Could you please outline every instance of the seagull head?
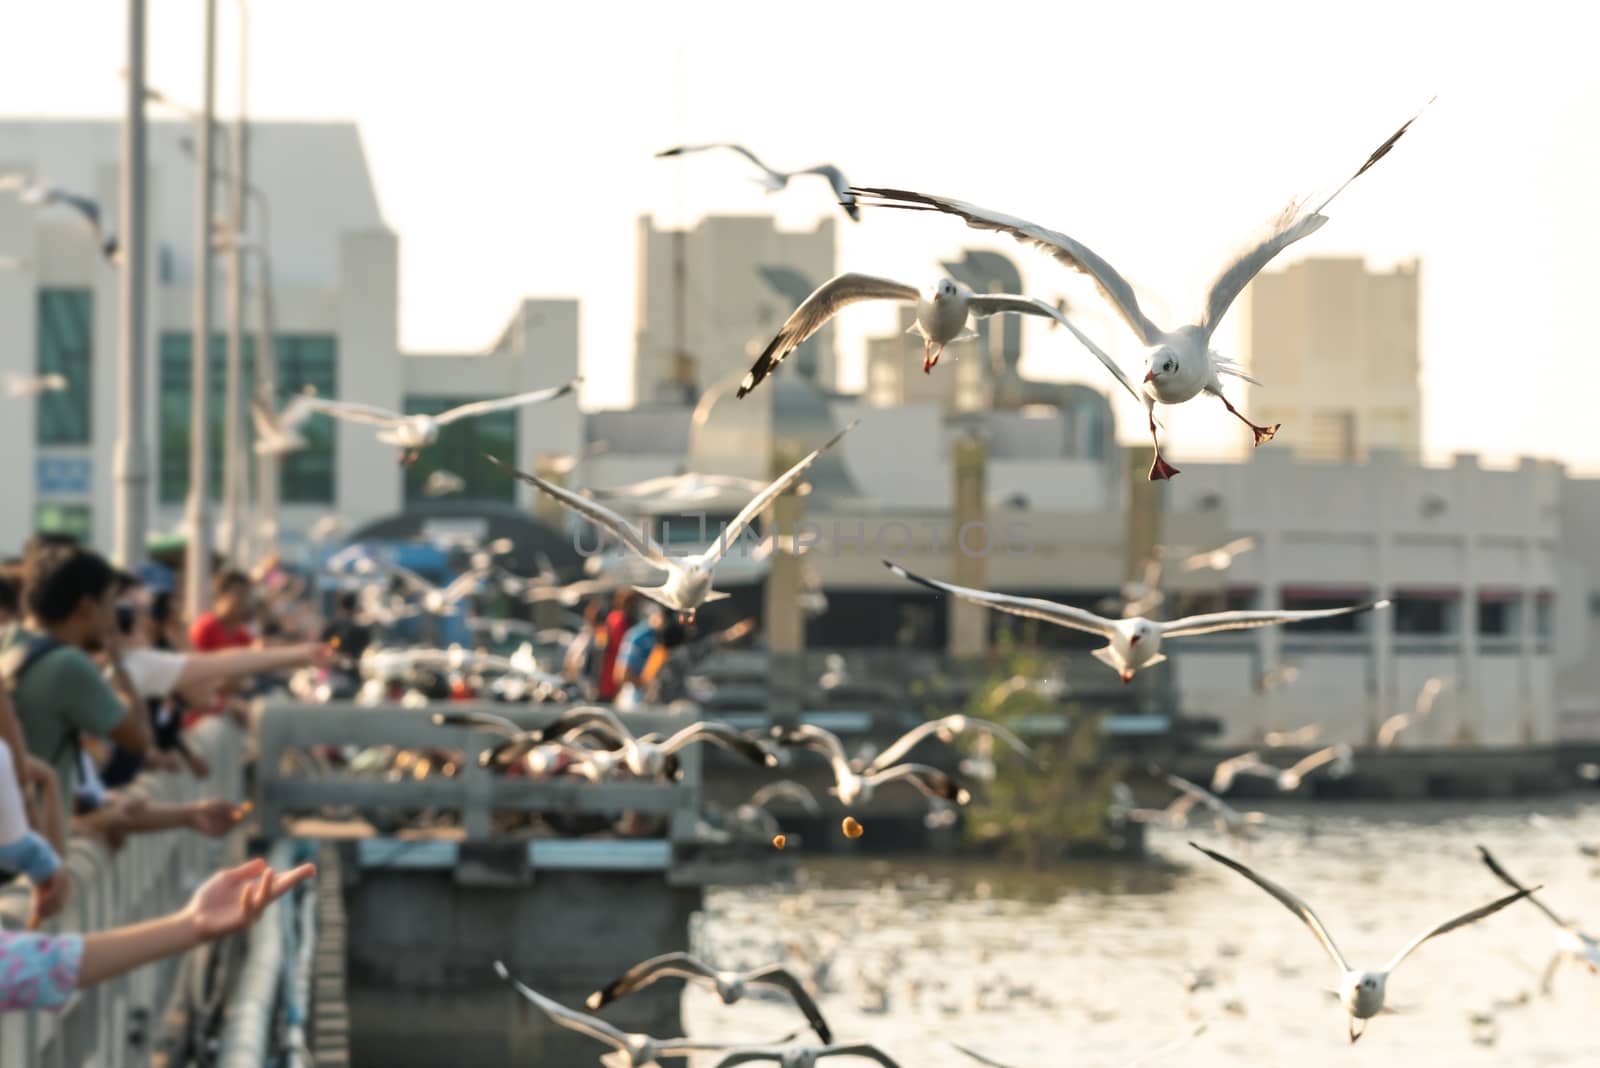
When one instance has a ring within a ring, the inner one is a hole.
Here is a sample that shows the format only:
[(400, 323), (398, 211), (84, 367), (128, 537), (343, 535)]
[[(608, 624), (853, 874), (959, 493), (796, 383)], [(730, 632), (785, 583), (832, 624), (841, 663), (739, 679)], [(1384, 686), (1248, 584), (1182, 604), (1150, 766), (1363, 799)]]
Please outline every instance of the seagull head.
[(946, 299), (953, 298), (956, 294), (956, 285), (951, 279), (941, 279), (934, 288), (932, 294), (933, 303), (939, 303)]
[(1143, 381), (1147, 383), (1163, 381), (1177, 372), (1178, 362), (1176, 356), (1171, 349), (1163, 346), (1152, 353), (1149, 360), (1149, 365)]

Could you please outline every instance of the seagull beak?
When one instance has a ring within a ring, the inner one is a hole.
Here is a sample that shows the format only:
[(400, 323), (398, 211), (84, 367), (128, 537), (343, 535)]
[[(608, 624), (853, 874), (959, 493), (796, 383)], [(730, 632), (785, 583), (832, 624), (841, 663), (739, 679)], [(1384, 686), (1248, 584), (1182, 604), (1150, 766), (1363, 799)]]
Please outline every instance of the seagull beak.
[(1129, 645), (1133, 646), (1138, 644), (1140, 640), (1140, 636), (1136, 634), (1129, 637)]
[(1155, 376), (1155, 372), (1151, 368), (1145, 375), (1142, 382), (1148, 383), (1154, 380)]
[(932, 300), (935, 304), (941, 302), (943, 298), (943, 292), (935, 291), (932, 297)]

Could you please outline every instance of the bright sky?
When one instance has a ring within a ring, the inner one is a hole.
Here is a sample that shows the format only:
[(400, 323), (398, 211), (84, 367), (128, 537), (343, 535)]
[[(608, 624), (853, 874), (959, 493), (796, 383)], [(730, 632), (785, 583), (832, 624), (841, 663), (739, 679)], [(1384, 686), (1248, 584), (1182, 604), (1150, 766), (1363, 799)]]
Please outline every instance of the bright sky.
[[(402, 237), (403, 343), (414, 350), (473, 349), (488, 344), (522, 295), (580, 296), (588, 406), (626, 404), (635, 315), (635, 217), (646, 210), (669, 222), (713, 212), (770, 212), (798, 227), (835, 208), (815, 184), (768, 198), (731, 156), (657, 162), (652, 152), (682, 141), (743, 140), (782, 168), (833, 160), (857, 184), (906, 186), (955, 196), (1073, 233), (1171, 305), (1146, 304), (1158, 322), (1190, 316), (1220, 261), (1294, 196), (1329, 189), (1425, 99), (1440, 97), (1394, 153), (1333, 204), (1330, 225), (1296, 248), (1297, 255), (1365, 253), (1377, 266), (1421, 256), (1426, 447), (1435, 459), (1463, 449), (1498, 460), (1520, 453), (1561, 458), (1581, 470), (1600, 471), (1600, 439), (1587, 433), (1591, 407), (1567, 377), (1595, 362), (1586, 310), (1600, 286), (1600, 212), (1600, 66), (1592, 62), (1593, 11), (1559, 0), (1493, 6), (1467, 2), (1124, 2), (1113, 4), (788, 3), (552, 4), (458, 0), (448, 5), (397, 0), (257, 0), (252, 11), (251, 112), (259, 117), (357, 120), (387, 220)], [(105, 0), (53, 0), (12, 10), (0, 55), (0, 105), (20, 115), (115, 115), (125, 40), (119, 5)], [(937, 260), (970, 243), (1008, 251), (1039, 295), (1091, 293), (1045, 256), (925, 215), (880, 212), (842, 230), (840, 267), (930, 282)], [(152, 0), (149, 81), (177, 99), (199, 99), (200, 0)], [(1243, 431), (1212, 404), (1168, 421), (1190, 454), (1238, 445)], [(1032, 335), (1025, 372), (1103, 383), (1089, 357), (1054, 336)], [(887, 308), (847, 312), (839, 334), (846, 363), (860, 358), (860, 337), (888, 327)], [(220, 105), (235, 100), (235, 3), (222, 0)], [(1086, 313), (1084, 326), (1133, 364), (1137, 353), (1121, 324)], [(1137, 407), (1116, 402), (1124, 434), (1137, 436)], [(1237, 351), (1231, 328), (1217, 347)]]

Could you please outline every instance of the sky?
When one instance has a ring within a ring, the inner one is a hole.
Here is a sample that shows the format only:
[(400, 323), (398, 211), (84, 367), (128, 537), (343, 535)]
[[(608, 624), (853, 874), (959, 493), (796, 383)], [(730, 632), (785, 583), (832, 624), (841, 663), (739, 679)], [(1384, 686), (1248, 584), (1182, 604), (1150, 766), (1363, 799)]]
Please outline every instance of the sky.
[[(837, 208), (815, 183), (768, 197), (733, 156), (655, 160), (652, 153), (679, 142), (741, 140), (785, 168), (832, 160), (857, 184), (908, 187), (957, 197), (1072, 233), (1137, 281), (1157, 322), (1190, 321), (1217, 266), (1292, 198), (1330, 190), (1385, 136), (1433, 95), (1438, 98), (1395, 151), (1329, 207), (1330, 223), (1288, 256), (1363, 254), (1375, 268), (1421, 258), (1425, 454), (1435, 461), (1466, 450), (1498, 463), (1532, 454), (1600, 473), (1600, 437), (1588, 433), (1587, 369), (1596, 359), (1586, 312), (1599, 287), (1600, 69), (1589, 53), (1594, 16), (1580, 4), (1535, 0), (1511, 7), (1467, 2), (1124, 2), (1113, 4), (648, 3), (599, 5), (400, 0), (258, 0), (251, 8), (250, 113), (263, 118), (357, 121), (386, 219), (401, 237), (402, 345), (415, 351), (476, 350), (489, 344), (522, 296), (580, 297), (586, 407), (627, 404), (635, 314), (637, 215), (648, 212), (669, 225), (712, 213), (774, 212), (785, 226), (804, 227)], [(121, 5), (103, 0), (55, 0), (10, 11), (0, 51), (0, 109), (17, 116), (107, 116), (119, 113), (126, 30)], [(945, 218), (883, 211), (841, 226), (839, 267), (927, 283), (939, 260), (970, 244), (1012, 254), (1031, 292), (1074, 296), (1085, 328), (1132, 368), (1139, 350), (1080, 280), (1043, 255)], [(150, 0), (148, 82), (181, 101), (200, 99), (201, 0)], [(1180, 458), (1239, 449), (1245, 432), (1216, 405), (1201, 402), (1169, 418)], [(1025, 374), (1106, 384), (1089, 355), (1030, 327)], [(237, 101), (237, 3), (220, 0), (219, 108), (228, 115)], [(860, 360), (860, 338), (889, 328), (891, 308), (850, 309), (837, 331), (846, 364)], [(1125, 397), (1114, 402), (1124, 439), (1141, 437), (1139, 408)], [(1216, 347), (1237, 353), (1236, 322), (1224, 322)]]

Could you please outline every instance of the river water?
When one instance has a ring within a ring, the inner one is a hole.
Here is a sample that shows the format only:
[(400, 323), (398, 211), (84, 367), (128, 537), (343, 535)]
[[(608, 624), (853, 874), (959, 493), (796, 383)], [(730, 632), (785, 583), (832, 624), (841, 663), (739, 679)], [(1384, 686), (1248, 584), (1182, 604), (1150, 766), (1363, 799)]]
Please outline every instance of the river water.
[[(1337, 973), (1311, 935), (1287, 910), (1249, 882), (1188, 847), (1188, 837), (1232, 855), (1307, 898), (1356, 967), (1378, 967), (1420, 930), (1506, 892), (1480, 862), (1474, 845), (1482, 843), (1522, 880), (1546, 885), (1541, 897), (1558, 912), (1600, 929), (1600, 861), (1584, 859), (1570, 841), (1529, 824), (1527, 803), (1285, 804), (1269, 810), (1278, 820), (1248, 844), (1206, 830), (1152, 830), (1146, 864), (1088, 863), (1037, 873), (987, 863), (824, 860), (804, 866), (799, 884), (782, 890), (715, 890), (696, 929), (696, 946), (721, 966), (751, 966), (786, 955), (803, 976), (815, 959), (827, 965), (821, 1006), (838, 1039), (874, 1041), (906, 1068), (973, 1065), (952, 1041), (1015, 1068), (1141, 1065), (1315, 1067), (1327, 1065), (1542, 1066), (1600, 1064), (1600, 1030), (1594, 1023), (1600, 977), (1569, 963), (1556, 974), (1551, 997), (1537, 993), (1557, 928), (1525, 903), (1424, 945), (1394, 973), (1387, 996), (1400, 1013), (1373, 1019), (1359, 1044), (1349, 1047), (1342, 1010), (1328, 993)], [(684, 1024), (694, 1037), (771, 1040), (805, 1024), (781, 1003), (745, 1001), (729, 1008), (696, 987), (684, 995)], [(1600, 840), (1600, 800), (1545, 802), (1540, 812), (1592, 840)], [(1204, 1031), (1172, 1052), (1150, 1055), (1204, 1024)]]

